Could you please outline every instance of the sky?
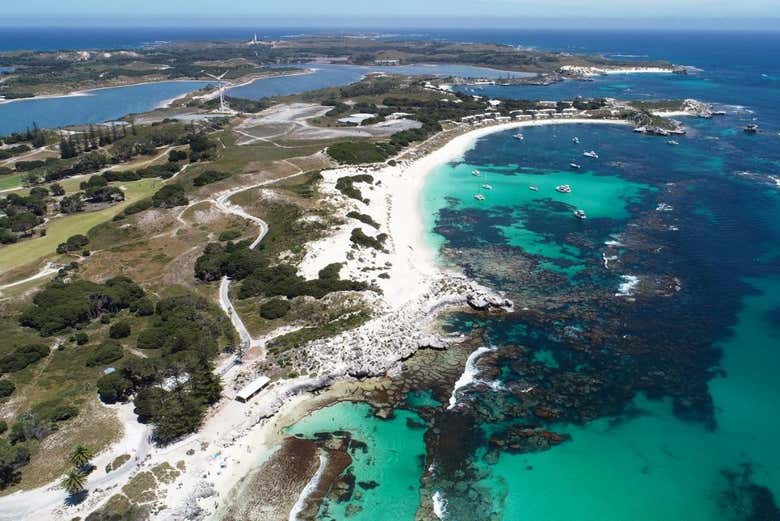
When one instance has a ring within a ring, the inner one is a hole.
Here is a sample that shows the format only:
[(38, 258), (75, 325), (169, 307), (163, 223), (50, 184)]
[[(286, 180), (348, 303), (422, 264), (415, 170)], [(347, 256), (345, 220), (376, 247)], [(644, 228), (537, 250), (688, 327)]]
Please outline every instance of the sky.
[(368, 22), (376, 26), (389, 25), (402, 20), (408, 25), (418, 21), (421, 27), (431, 23), (438, 25), (456, 25), (460, 23), (489, 27), (493, 22), (503, 26), (541, 21), (599, 20), (619, 24), (624, 21), (658, 20), (679, 23), (687, 20), (714, 21), (721, 27), (731, 21), (738, 25), (757, 23), (771, 26), (780, 19), (780, 0), (752, 0), (745, 2), (730, 0), (442, 0), (230, 0), (226, 2), (207, 0), (37, 0), (12, 1), (3, 0), (3, 24), (26, 23), (50, 23), (54, 24), (112, 22), (122, 25), (137, 22), (160, 24), (184, 21), (219, 24), (239, 23), (250, 25), (299, 22), (309, 25), (333, 23)]

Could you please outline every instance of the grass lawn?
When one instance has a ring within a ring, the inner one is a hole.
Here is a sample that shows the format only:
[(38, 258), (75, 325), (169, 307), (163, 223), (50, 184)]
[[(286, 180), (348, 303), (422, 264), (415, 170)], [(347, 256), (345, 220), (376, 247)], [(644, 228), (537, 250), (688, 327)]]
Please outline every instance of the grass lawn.
[(127, 206), (136, 201), (152, 194), (161, 187), (164, 182), (160, 179), (142, 179), (144, 180), (116, 184), (125, 188), (125, 202), (96, 212), (74, 214), (51, 221), (47, 228), (46, 236), (35, 238), (0, 248), (0, 270), (9, 270), (35, 262), (44, 257), (55, 254), (56, 247), (74, 234), (85, 234), (93, 227), (112, 218)]
[(22, 174), (8, 174), (10, 175), (0, 176), (0, 190), (8, 190), (16, 188), (21, 187), (22, 183)]

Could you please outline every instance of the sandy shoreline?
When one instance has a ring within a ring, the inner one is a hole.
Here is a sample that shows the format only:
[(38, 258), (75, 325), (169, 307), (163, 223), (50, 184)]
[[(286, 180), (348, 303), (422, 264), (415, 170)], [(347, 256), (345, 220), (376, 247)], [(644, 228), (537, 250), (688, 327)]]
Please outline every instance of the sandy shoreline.
[[(235, 366), (224, 372), (224, 398), (212, 408), (199, 431), (168, 447), (151, 447), (144, 460), (136, 463), (126, 477), (166, 462), (174, 467), (182, 461), (187, 469), (171, 483), (160, 487), (158, 497), (167, 508), (151, 518), (161, 520), (183, 519), (193, 509), (202, 509), (205, 519), (214, 519), (235, 494), (236, 486), (272, 453), (284, 436), (282, 430), (313, 410), (344, 398), (354, 380), (348, 375), (357, 368), (377, 371), (369, 374), (395, 374), (403, 358), (418, 349), (420, 336), (431, 334), (429, 329), (439, 311), (450, 305), (464, 305), (463, 294), (477, 286), (436, 262), (437, 253), (427, 239), (420, 200), (427, 176), (438, 166), (463, 156), (480, 138), (498, 132), (530, 126), (575, 124), (597, 124), (628, 125), (625, 121), (611, 120), (568, 119), (515, 122), (476, 128), (458, 128), (443, 146), (415, 160), (399, 160), (398, 165), (375, 168), (345, 168), (323, 172), (323, 190), (333, 190), (336, 178), (358, 172), (369, 173), (382, 182), (364, 193), (371, 201), (366, 205), (333, 192), (344, 203), (343, 212), (355, 208), (372, 216), (389, 235), (388, 252), (372, 262), (392, 262), (388, 279), (377, 279), (385, 294), (377, 299), (375, 308), (380, 315), (363, 326), (313, 348), (323, 362), (306, 377), (276, 382), (246, 405), (232, 399), (236, 391), (258, 371), (249, 365)], [(357, 226), (353, 220), (323, 242), (312, 244), (301, 268), (305, 272), (315, 272), (349, 250), (340, 241), (349, 239), (347, 231)], [(124, 483), (114, 490), (92, 490), (88, 501), (77, 507), (47, 506), (34, 511), (35, 518), (41, 520), (84, 516), (108, 500)], [(344, 276), (358, 275), (365, 260), (344, 258)], [(37, 503), (36, 490), (21, 494), (16, 500)], [(101, 462), (121, 455), (115, 448), (98, 456)], [(402, 157), (413, 155), (424, 147), (424, 143), (404, 153)], [(330, 382), (326, 391), (316, 395), (310, 391)], [(128, 428), (133, 428), (134, 420), (127, 418)], [(378, 230), (366, 228), (374, 236)], [(304, 358), (311, 355), (301, 348)]]

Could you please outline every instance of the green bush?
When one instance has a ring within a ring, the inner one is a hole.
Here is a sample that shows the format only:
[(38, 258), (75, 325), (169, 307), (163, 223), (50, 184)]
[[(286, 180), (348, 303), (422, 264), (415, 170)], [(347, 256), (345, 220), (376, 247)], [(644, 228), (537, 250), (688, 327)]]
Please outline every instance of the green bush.
[(219, 236), (219, 241), (223, 242), (232, 241), (240, 237), (242, 233), (236, 230), (224, 230)]
[(57, 254), (63, 254), (80, 250), (89, 244), (89, 240), (86, 236), (79, 234), (72, 236), (68, 238), (66, 242), (59, 244), (56, 250)]
[(347, 217), (352, 218), (369, 225), (377, 229), (379, 228), (379, 224), (369, 215), (364, 214), (354, 211), (350, 211), (347, 215)]
[(183, 161), (188, 158), (188, 153), (183, 150), (170, 150), (168, 158), (169, 162), (174, 162)]
[(187, 205), (189, 201), (186, 196), (183, 187), (177, 184), (172, 184), (164, 186), (152, 196), (152, 205), (159, 208), (174, 208), (172, 207)]
[(78, 332), (74, 335), (74, 339), (77, 345), (83, 345), (88, 343), (89, 339), (89, 338), (87, 334), (83, 332)]
[(373, 183), (374, 179), (371, 175), (363, 174), (358, 175), (342, 177), (338, 179), (335, 187), (345, 195), (348, 197), (365, 202), (359, 189), (354, 187), (354, 183)]
[(124, 353), (121, 347), (116, 344), (106, 343), (98, 346), (89, 357), (86, 362), (86, 367), (92, 367), (106, 365), (122, 358)]
[(289, 311), (292, 305), (286, 300), (278, 298), (269, 301), (261, 305), (260, 312), (261, 317), (268, 320), (275, 320), (284, 317)]
[(218, 181), (226, 179), (232, 175), (230, 173), (211, 170), (209, 170), (200, 174), (194, 178), (193, 182), (194, 186), (199, 187), (214, 183)]
[(33, 305), (27, 308), (20, 317), (21, 325), (37, 329), (42, 336), (49, 336), (72, 327), (79, 327), (107, 313), (115, 313), (130, 306), (144, 296), (143, 290), (129, 278), (120, 276), (110, 279), (103, 284), (82, 280), (66, 283), (56, 281), (51, 283), (33, 297)]
[(96, 384), (99, 397), (104, 403), (111, 404), (126, 400), (133, 391), (133, 383), (118, 372), (114, 372), (99, 378)]
[(385, 161), (389, 156), (384, 150), (371, 141), (352, 141), (337, 143), (327, 148), (327, 153), (336, 161), (343, 164), (353, 164), (376, 163)]
[(109, 337), (113, 339), (120, 339), (125, 338), (129, 336), (131, 332), (131, 327), (129, 323), (125, 321), (120, 321), (111, 325), (109, 332)]
[(8, 380), (4, 379), (0, 381), (0, 398), (5, 398), (11, 396), (16, 389), (14, 383)]
[(17, 372), (22, 370), (34, 363), (49, 355), (50, 350), (46, 345), (38, 344), (33, 344), (21, 347), (0, 359), (0, 373), (4, 373)]
[(367, 235), (359, 228), (354, 228), (350, 237), (351, 242), (356, 245), (373, 248), (381, 251), (385, 251), (384, 244), (387, 239), (387, 234), (379, 234), (375, 237), (371, 237)]

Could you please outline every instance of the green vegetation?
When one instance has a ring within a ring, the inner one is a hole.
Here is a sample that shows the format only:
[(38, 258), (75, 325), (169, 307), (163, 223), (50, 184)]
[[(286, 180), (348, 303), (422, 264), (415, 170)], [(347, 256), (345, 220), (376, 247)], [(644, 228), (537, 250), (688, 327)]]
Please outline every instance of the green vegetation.
[(20, 469), (28, 463), (30, 459), (30, 452), (26, 447), (17, 445), (10, 443), (6, 439), (0, 438), (0, 491), (21, 481), (21, 473)]
[(61, 486), (69, 495), (74, 496), (85, 490), (87, 481), (87, 475), (81, 470), (75, 468), (68, 471), (62, 481)]
[(314, 340), (332, 337), (344, 332), (358, 327), (370, 319), (370, 313), (362, 311), (337, 320), (332, 321), (320, 326), (310, 327), (301, 329), (276, 338), (269, 342), (269, 349), (272, 353), (279, 354), (290, 349), (298, 348)]
[(224, 242), (232, 241), (240, 237), (242, 233), (237, 230), (231, 230), (226, 230), (220, 233), (219, 237), (219, 241)]
[(362, 196), (361, 191), (354, 186), (357, 183), (373, 183), (374, 179), (371, 175), (365, 174), (359, 174), (352, 176), (347, 176), (339, 178), (336, 183), (336, 189), (343, 193), (346, 196), (366, 203), (366, 201)]
[(33, 344), (20, 347), (4, 357), (0, 358), (0, 374), (18, 372), (33, 364), (49, 355), (50, 350), (46, 345), (40, 344)]
[(152, 205), (158, 208), (174, 208), (172, 207), (187, 205), (189, 201), (186, 196), (183, 187), (177, 184), (170, 184), (164, 186), (152, 196)]
[(121, 346), (109, 343), (105, 343), (98, 346), (87, 360), (86, 365), (89, 367), (102, 366), (107, 365), (122, 358), (124, 354)]
[(79, 444), (73, 449), (67, 460), (75, 467), (78, 468), (83, 468), (87, 466), (94, 455), (87, 445)]
[(220, 181), (228, 178), (232, 175), (227, 172), (223, 172), (211, 170), (207, 170), (194, 178), (193, 183), (195, 187), (200, 187)]
[(163, 299), (157, 304), (149, 326), (138, 335), (137, 344), (138, 349), (157, 351), (158, 355), (153, 358), (128, 358), (116, 372), (101, 377), (97, 383), (99, 397), (106, 403), (122, 402), (135, 393), (134, 405), (140, 421), (155, 424), (155, 439), (161, 443), (167, 443), (198, 428), (207, 407), (219, 399), (221, 388), (219, 378), (213, 374), (213, 358), (218, 352), (218, 341), (226, 331), (222, 318), (217, 310), (203, 299), (187, 295)]
[(291, 305), (289, 301), (279, 298), (275, 298), (261, 305), (260, 312), (261, 317), (267, 320), (275, 320), (284, 317), (290, 311)]
[(354, 211), (350, 211), (347, 215), (348, 218), (352, 218), (369, 225), (377, 229), (379, 228), (379, 225), (371, 216)]
[(379, 145), (370, 141), (344, 141), (346, 142), (337, 143), (328, 147), (327, 152), (334, 160), (342, 164), (360, 164), (377, 163), (385, 161), (389, 157)]
[(12, 395), (16, 388), (13, 382), (6, 379), (2, 379), (4, 380), (0, 380), (0, 399), (8, 397)]
[(112, 324), (109, 330), (109, 337), (112, 339), (121, 339), (125, 338), (129, 336), (131, 332), (131, 327), (129, 322), (124, 320)]
[(387, 234), (382, 233), (377, 235), (376, 237), (371, 237), (367, 235), (359, 228), (354, 228), (351, 233), (350, 239), (353, 244), (357, 246), (368, 247), (382, 251), (386, 251), (384, 245), (388, 237)]
[(106, 313), (115, 313), (136, 303), (144, 296), (144, 291), (128, 277), (115, 277), (102, 284), (81, 280), (69, 283), (53, 282), (33, 297), (33, 304), (22, 313), (20, 320), (21, 325), (35, 329), (43, 336), (49, 336), (67, 329), (82, 326)]
[(76, 235), (72, 236), (65, 242), (57, 246), (56, 252), (60, 254), (68, 253), (82, 250), (89, 244), (89, 240), (86, 236), (81, 234)]

